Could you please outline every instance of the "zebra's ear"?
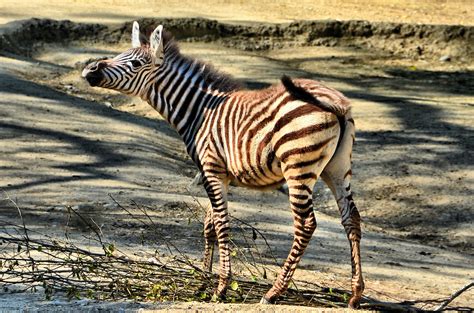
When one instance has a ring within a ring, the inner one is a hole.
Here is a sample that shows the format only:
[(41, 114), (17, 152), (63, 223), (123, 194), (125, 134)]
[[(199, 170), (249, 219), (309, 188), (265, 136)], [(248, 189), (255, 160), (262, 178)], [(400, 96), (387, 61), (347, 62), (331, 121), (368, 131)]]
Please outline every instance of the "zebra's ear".
[(153, 32), (150, 37), (150, 47), (153, 54), (155, 58), (155, 65), (161, 65), (163, 62), (164, 57), (163, 44), (162, 34), (163, 30), (163, 26), (159, 25)]
[(132, 32), (132, 47), (135, 48), (141, 47), (140, 37), (140, 33), (139, 26), (138, 22), (134, 21), (133, 23)]

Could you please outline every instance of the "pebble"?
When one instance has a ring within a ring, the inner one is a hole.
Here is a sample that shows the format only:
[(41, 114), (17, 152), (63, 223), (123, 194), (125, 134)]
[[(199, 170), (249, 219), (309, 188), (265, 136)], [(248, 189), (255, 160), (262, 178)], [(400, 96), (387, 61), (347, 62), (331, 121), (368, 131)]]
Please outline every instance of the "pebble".
[(449, 62), (451, 61), (451, 57), (449, 55), (445, 55), (441, 57), (440, 57), (439, 61), (444, 62)]

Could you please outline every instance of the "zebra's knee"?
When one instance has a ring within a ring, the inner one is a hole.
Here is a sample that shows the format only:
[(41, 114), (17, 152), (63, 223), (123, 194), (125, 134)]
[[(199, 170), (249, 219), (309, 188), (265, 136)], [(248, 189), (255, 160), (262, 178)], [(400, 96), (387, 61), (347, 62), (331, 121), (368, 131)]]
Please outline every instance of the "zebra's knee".
[(351, 211), (348, 217), (341, 220), (341, 224), (342, 224), (344, 228), (349, 240), (354, 241), (352, 240), (359, 241), (360, 241), (361, 237), (361, 230), (360, 221), (361, 223), (360, 215), (356, 207), (355, 210), (351, 210)]
[(212, 225), (212, 228), (204, 230), (204, 237), (207, 242), (215, 242), (217, 237), (216, 234), (214, 227)]
[(304, 223), (304, 227), (305, 231), (311, 234), (313, 234), (317, 227), (317, 222), (315, 217), (314, 212), (311, 212), (309, 216), (305, 219)]
[(216, 233), (214, 223), (212, 217), (212, 208), (209, 208), (206, 214), (206, 217), (204, 223), (204, 228), (203, 233), (204, 231), (204, 236), (205, 240), (210, 241), (215, 241), (216, 239)]

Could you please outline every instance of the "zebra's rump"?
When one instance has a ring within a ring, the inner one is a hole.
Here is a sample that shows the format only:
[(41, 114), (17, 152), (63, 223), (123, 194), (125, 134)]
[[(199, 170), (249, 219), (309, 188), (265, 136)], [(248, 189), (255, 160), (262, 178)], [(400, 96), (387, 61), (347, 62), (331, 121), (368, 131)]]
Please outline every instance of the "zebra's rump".
[(321, 166), (328, 162), (335, 150), (339, 134), (339, 127), (337, 118), (333, 114), (321, 111), (312, 105), (299, 101), (291, 100), (287, 102), (281, 101), (285, 104), (280, 106), (272, 119), (254, 119), (246, 132), (236, 133), (234, 145), (235, 154), (227, 157), (227, 168), (232, 180), (239, 184), (259, 188), (276, 188), (281, 185), (291, 172), (306, 172), (313, 173), (318, 176), (322, 170)]

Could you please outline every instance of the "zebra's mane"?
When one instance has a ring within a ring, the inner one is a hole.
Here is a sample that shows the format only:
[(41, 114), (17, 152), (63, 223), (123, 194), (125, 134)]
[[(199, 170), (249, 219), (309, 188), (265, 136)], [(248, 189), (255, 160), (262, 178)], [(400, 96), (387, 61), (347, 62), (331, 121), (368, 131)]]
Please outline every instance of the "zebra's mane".
[(200, 69), (201, 74), (204, 80), (208, 84), (212, 84), (213, 88), (217, 89), (224, 92), (228, 92), (242, 89), (242, 84), (233, 78), (230, 74), (224, 73), (220, 71), (215, 69), (213, 65), (191, 57), (187, 56), (181, 54), (178, 44), (171, 33), (165, 30), (162, 35), (164, 46), (165, 63), (168, 57), (172, 56), (176, 56), (178, 60), (183, 60), (186, 64), (193, 65), (197, 65)]

